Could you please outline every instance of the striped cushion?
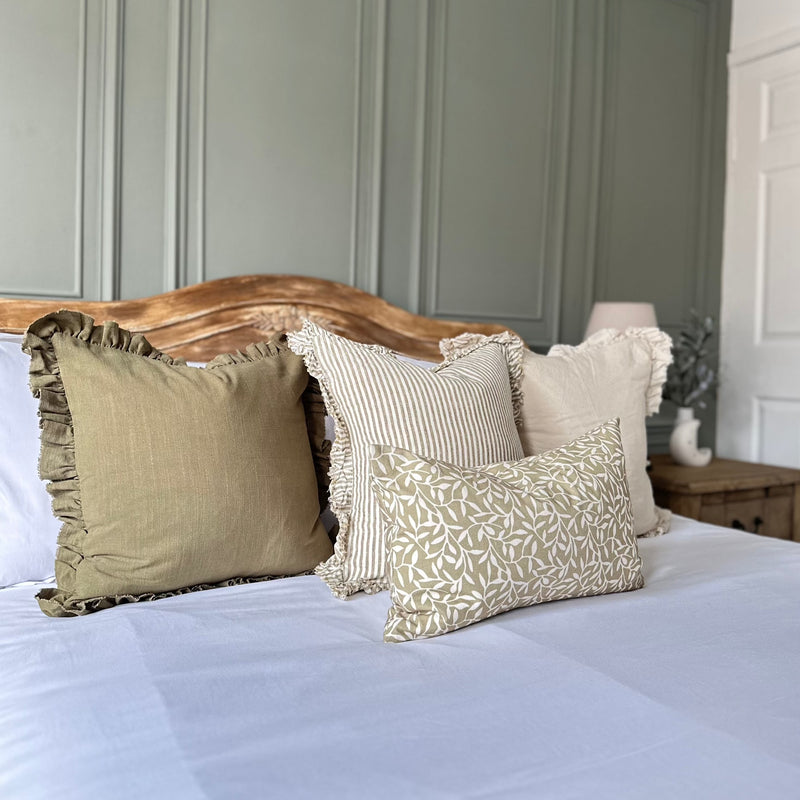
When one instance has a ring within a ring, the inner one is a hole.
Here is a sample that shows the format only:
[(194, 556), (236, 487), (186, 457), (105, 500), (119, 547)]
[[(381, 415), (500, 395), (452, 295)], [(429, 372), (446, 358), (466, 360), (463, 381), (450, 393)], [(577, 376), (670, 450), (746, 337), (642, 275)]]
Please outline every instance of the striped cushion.
[(473, 466), (522, 458), (522, 450), (514, 419), (519, 412), (523, 344), (510, 335), (481, 342), (429, 370), (399, 359), (385, 347), (353, 343), (306, 320), (302, 331), (288, 335), (291, 349), (304, 356), (309, 373), (319, 380), (328, 412), (335, 420), (336, 436), (331, 453), (331, 507), (341, 524), (333, 556), (316, 570), (337, 596), (344, 597), (360, 590), (372, 592), (387, 588), (385, 531), (378, 507), (370, 488), (370, 459), (373, 445), (389, 445), (462, 466)]

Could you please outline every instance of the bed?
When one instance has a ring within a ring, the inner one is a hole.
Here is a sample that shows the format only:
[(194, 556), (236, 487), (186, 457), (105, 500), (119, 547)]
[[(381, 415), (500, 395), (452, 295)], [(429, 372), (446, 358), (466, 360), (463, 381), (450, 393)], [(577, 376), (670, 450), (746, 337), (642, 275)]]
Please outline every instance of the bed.
[[(315, 574), (233, 586), (126, 605), (66, 621), (41, 614), (33, 595), (52, 582), (26, 582), (0, 589), (0, 797), (227, 798), (239, 797), (556, 798), (706, 798), (797, 797), (800, 790), (800, 546), (674, 517), (669, 534), (638, 540), (646, 587), (637, 591), (580, 598), (517, 609), (439, 637), (394, 645), (380, 640), (390, 601), (386, 591), (338, 600)], [(436, 360), (439, 340), (466, 330), (491, 335), (501, 328), (422, 319), (349, 287), (306, 278), (259, 276), (212, 282), (144, 301), (79, 305), (97, 319), (112, 317), (165, 350), (199, 362), (310, 318), (356, 340), (382, 344), (418, 359)], [(0, 300), (0, 330), (20, 334), (33, 319), (61, 304), (48, 301)]]

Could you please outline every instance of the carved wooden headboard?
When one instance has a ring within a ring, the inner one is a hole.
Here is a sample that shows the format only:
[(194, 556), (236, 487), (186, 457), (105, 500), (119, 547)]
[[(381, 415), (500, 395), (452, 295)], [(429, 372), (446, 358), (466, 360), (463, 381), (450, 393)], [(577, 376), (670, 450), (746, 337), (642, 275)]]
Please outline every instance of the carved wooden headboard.
[(153, 345), (165, 352), (191, 360), (204, 361), (219, 353), (235, 351), (252, 342), (269, 338), (274, 332), (299, 329), (303, 317), (307, 317), (332, 331), (360, 342), (380, 344), (417, 358), (439, 360), (438, 340), (467, 331), (490, 334), (506, 330), (504, 326), (437, 320), (412, 314), (370, 294), (346, 285), (317, 278), (280, 275), (252, 275), (214, 280), (144, 299), (107, 302), (0, 299), (0, 331), (22, 333), (32, 321), (49, 312), (66, 307), (77, 309), (94, 317), (96, 322), (112, 319), (131, 331), (144, 334)]

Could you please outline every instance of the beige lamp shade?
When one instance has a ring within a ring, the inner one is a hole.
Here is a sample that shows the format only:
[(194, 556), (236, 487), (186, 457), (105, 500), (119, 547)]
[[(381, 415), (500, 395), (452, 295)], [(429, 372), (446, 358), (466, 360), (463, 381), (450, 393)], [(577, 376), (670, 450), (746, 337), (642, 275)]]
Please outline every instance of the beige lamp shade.
[(623, 331), (629, 327), (657, 327), (657, 323), (654, 305), (650, 303), (640, 302), (596, 302), (591, 312), (584, 337), (584, 340), (601, 329), (609, 328)]

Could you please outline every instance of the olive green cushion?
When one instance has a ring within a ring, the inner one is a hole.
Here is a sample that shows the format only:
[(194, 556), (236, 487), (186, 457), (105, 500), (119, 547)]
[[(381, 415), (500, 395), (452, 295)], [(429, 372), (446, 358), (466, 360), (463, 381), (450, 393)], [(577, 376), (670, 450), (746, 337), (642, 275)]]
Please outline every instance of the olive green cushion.
[(321, 451), (324, 422), (320, 403), (303, 403), (309, 379), (302, 361), (279, 340), (249, 346), (246, 352), (216, 357), (205, 369), (190, 367), (157, 351), (141, 336), (135, 336), (111, 323), (95, 326), (92, 317), (64, 311), (41, 318), (29, 328), (22, 347), (31, 355), (31, 387), (38, 400), (42, 432), (41, 475), (53, 497), (54, 512), (63, 521), (56, 560), (57, 589), (43, 590), (38, 597), (43, 612), (55, 616), (83, 614), (122, 602), (155, 598), (209, 586), (308, 572), (333, 551), (319, 517), (319, 497), (309, 434), (318, 438), (313, 447)]
[(564, 446), (535, 457), (476, 468), (461, 467), (386, 446), (377, 446), (371, 464), (373, 489), (387, 526), (391, 604), (383, 638), (388, 642), (428, 637), (451, 631), (505, 611), (542, 602), (635, 589), (644, 585), (635, 535), (618, 420), (613, 420)]

